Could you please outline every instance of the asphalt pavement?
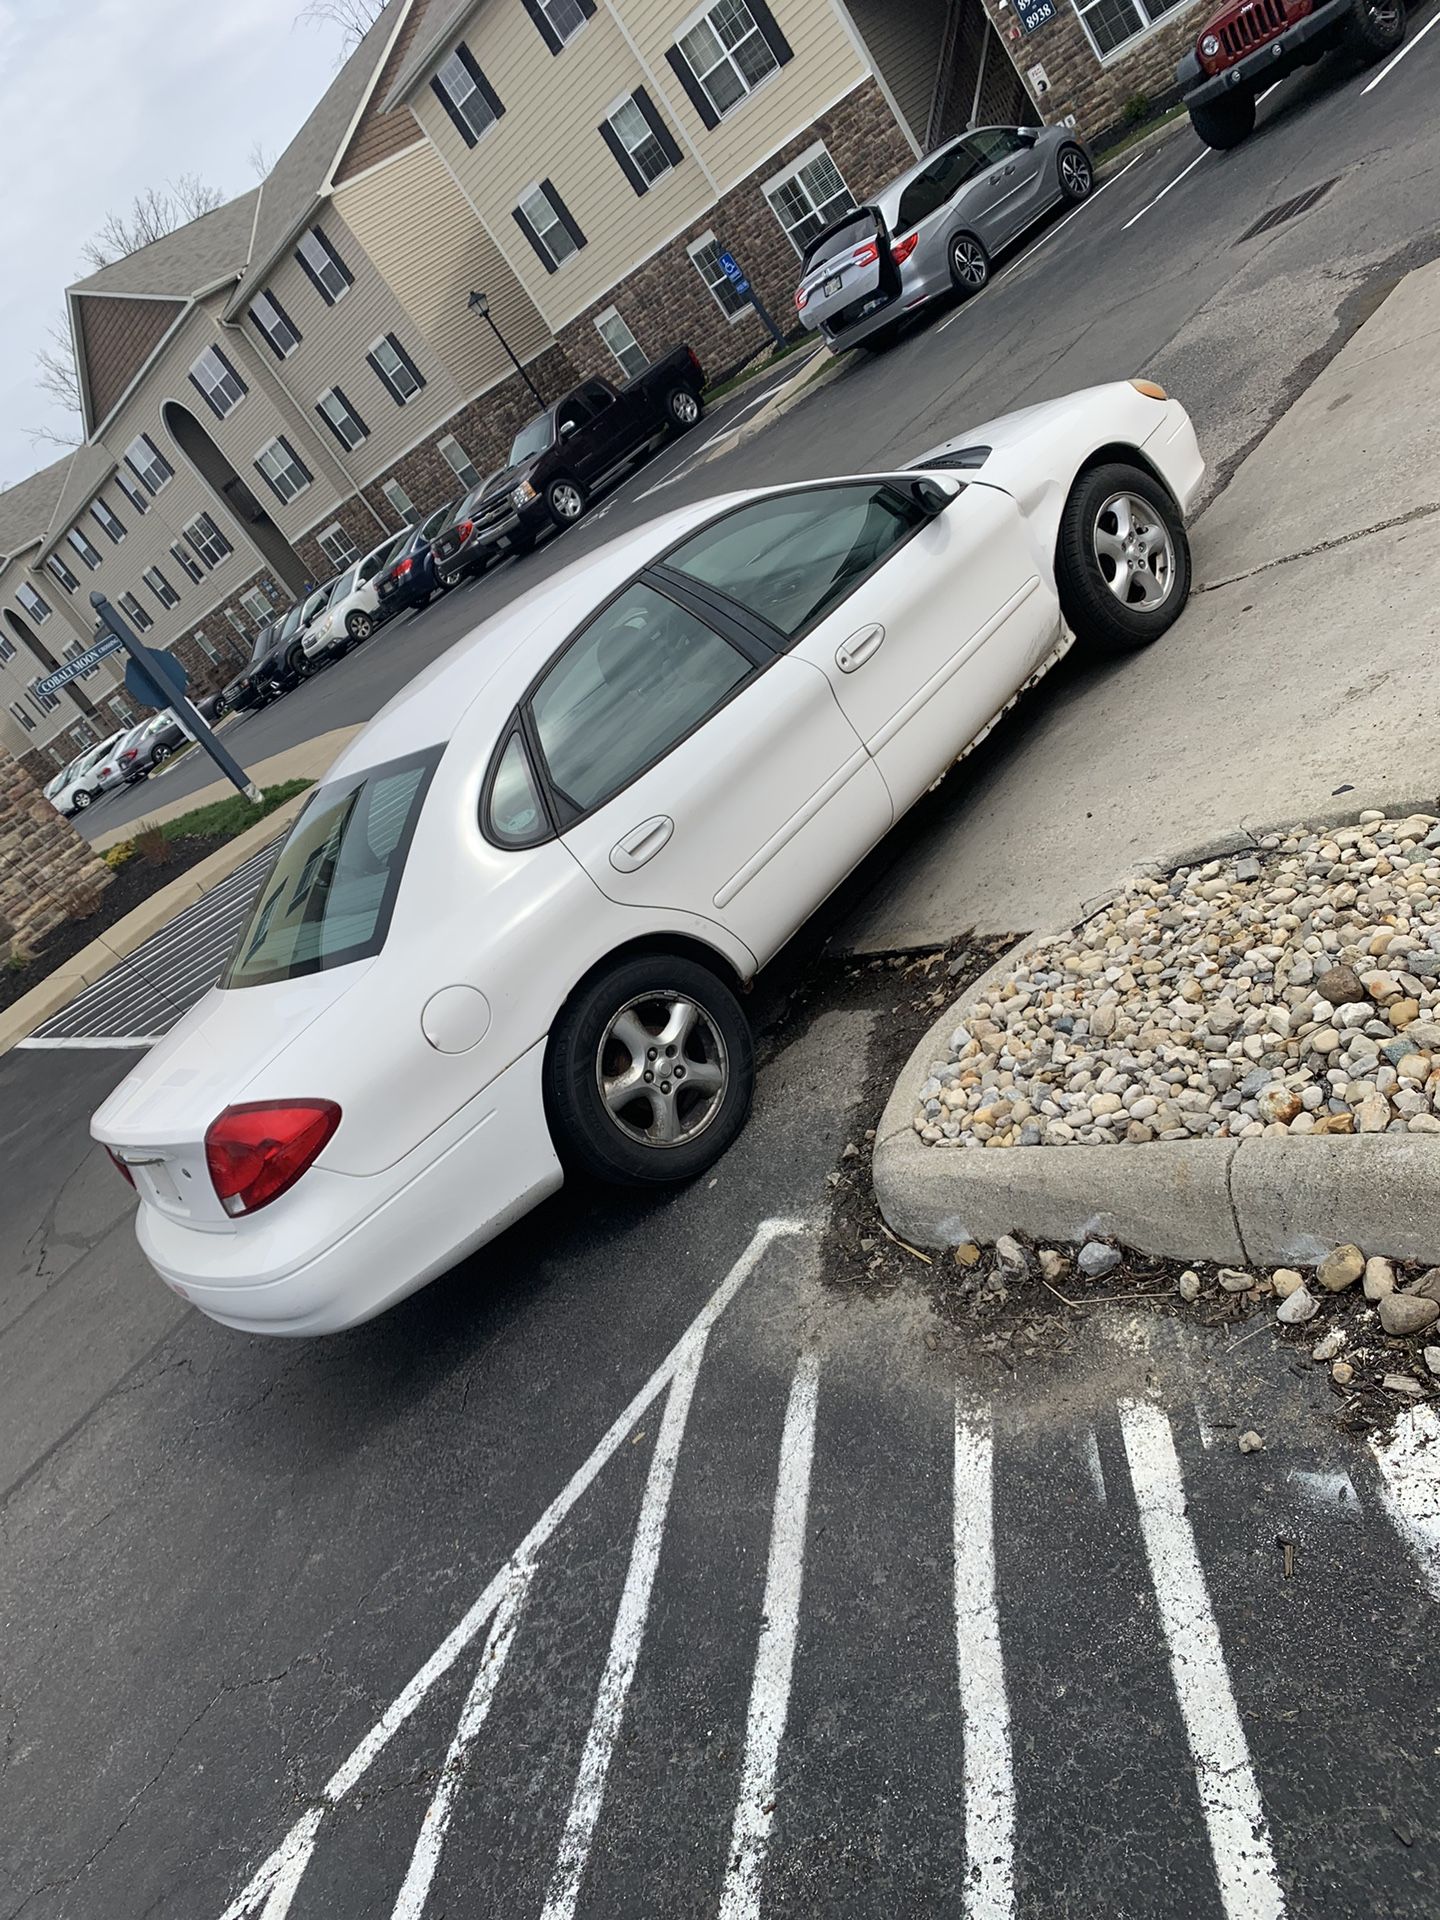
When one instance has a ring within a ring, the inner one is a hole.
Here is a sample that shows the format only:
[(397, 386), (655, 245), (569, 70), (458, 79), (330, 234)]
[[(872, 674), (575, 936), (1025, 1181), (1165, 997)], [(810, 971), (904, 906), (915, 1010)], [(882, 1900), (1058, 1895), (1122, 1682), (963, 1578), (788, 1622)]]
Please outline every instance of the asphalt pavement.
[[(754, 1121), (711, 1177), (661, 1200), (571, 1190), (377, 1324), (336, 1340), (285, 1346), (232, 1336), (184, 1309), (147, 1273), (131, 1238), (131, 1195), (87, 1139), (87, 1117), (133, 1057), (99, 1050), (16, 1052), (0, 1061), (0, 1623), (0, 1920), (310, 1920), (311, 1916), (911, 1915), (1430, 1918), (1440, 1877), (1431, 1673), (1440, 1577), (1439, 1500), (1404, 1492), (1395, 1459), (1333, 1429), (1324, 1374), (1280, 1349), (1188, 1331), (1162, 1307), (1095, 1313), (1062, 1346), (1000, 1361), (937, 1337), (919, 1261), (914, 1284), (876, 1298), (839, 1285), (830, 1178), (876, 1116), (899, 996), (888, 967), (852, 980), (823, 954), (922, 814), (771, 972), (755, 996), (763, 1062)], [(751, 480), (898, 462), (970, 420), (1098, 378), (1149, 371), (1186, 399), (1220, 478), (1405, 267), (1433, 254), (1438, 30), (1380, 84), (1325, 67), (1286, 83), (1236, 153), (1201, 160), (1186, 129), (1150, 151), (971, 307), (845, 374), (774, 429), (699, 467), (683, 442), (527, 567), (531, 578), (674, 500)], [(366, 713), (522, 582), (519, 563), (404, 623), (231, 736), (256, 756)], [(1266, 210), (1333, 175), (1339, 182), (1301, 219), (1235, 244)]]

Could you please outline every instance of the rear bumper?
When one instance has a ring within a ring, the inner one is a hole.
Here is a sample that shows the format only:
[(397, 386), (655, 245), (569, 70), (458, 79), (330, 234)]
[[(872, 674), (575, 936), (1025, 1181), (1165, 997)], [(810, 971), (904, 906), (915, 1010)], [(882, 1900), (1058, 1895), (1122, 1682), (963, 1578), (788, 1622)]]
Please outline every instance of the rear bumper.
[(1323, 0), (1311, 14), (1222, 73), (1206, 78), (1193, 51), (1183, 58), (1176, 75), (1186, 107), (1212, 102), (1235, 90), (1256, 90), (1282, 77), (1303, 64), (1313, 41), (1340, 26), (1350, 9), (1350, 0)]
[(402, 1161), (378, 1175), (358, 1178), (314, 1167), (288, 1195), (234, 1230), (204, 1231), (143, 1204), (136, 1219), (139, 1245), (166, 1284), (213, 1320), (239, 1331), (298, 1337), (337, 1332), (369, 1320), (493, 1238), (561, 1184), (563, 1178), (546, 1123), (541, 1088), (542, 1040)]
[(519, 515), (512, 510), (500, 520), (483, 528), (477, 527), (466, 542), (454, 552), (436, 560), (437, 571), (451, 572), (455, 571), (468, 572), (485, 565), (494, 558), (505, 538), (519, 526)]

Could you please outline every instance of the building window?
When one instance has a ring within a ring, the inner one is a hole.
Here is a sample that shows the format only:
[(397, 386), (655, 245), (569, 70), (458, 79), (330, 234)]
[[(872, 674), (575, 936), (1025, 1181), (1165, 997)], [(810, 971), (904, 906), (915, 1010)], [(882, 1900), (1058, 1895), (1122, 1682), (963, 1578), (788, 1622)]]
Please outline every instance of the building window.
[(249, 309), (250, 318), (277, 358), (286, 359), (301, 342), (302, 336), (273, 293), (267, 291), (259, 294)]
[(133, 593), (125, 593), (120, 600), (120, 606), (132, 625), (139, 631), (145, 631), (152, 627), (154, 623), (151, 616)]
[(28, 583), (19, 585), (16, 592), (16, 597), (20, 605), (37, 627), (51, 616), (52, 610), (47, 602)]
[(162, 607), (168, 609), (179, 603), (179, 595), (158, 567), (153, 566), (145, 570), (142, 576), (144, 583), (154, 595)]
[(69, 729), (69, 737), (73, 745), (82, 751), (97, 742), (98, 736), (89, 722), (81, 720)]
[(237, 635), (243, 639), (248, 638), (249, 630), (241, 613), (236, 608), (226, 608), (224, 616)]
[(651, 186), (679, 163), (681, 155), (678, 145), (655, 108), (644, 88), (614, 105), (598, 130), (637, 195), (647, 194)]
[(171, 544), (169, 551), (173, 558), (184, 574), (193, 582), (203, 581), (204, 573), (198, 561), (178, 541)]
[(768, 6), (757, 0), (721, 0), (705, 9), (667, 52), (667, 58), (705, 126), (712, 127), (793, 55)]
[(636, 341), (631, 330), (612, 306), (596, 317), (595, 323), (597, 330), (627, 379), (635, 378), (649, 366), (648, 358)]
[(584, 247), (586, 238), (569, 213), (551, 181), (547, 179), (529, 188), (514, 211), (514, 218), (549, 274), (554, 273), (563, 262)]
[(78, 590), (79, 581), (58, 554), (51, 554), (44, 563), (52, 575), (66, 590), (72, 594)]
[(140, 435), (128, 447), (124, 457), (127, 465), (153, 496), (159, 492), (173, 475), (174, 470), (147, 435)]
[(412, 500), (398, 481), (391, 479), (384, 483), (381, 490), (387, 500), (403, 523), (408, 523), (414, 518), (415, 508)]
[(245, 396), (247, 388), (232, 364), (218, 347), (208, 346), (191, 366), (189, 376), (191, 381), (216, 416), (222, 418), (234, 409)]
[(317, 412), (345, 450), (354, 450), (368, 435), (369, 430), (342, 390), (336, 387), (322, 394), (317, 405)]
[(447, 435), (438, 441), (437, 449), (460, 481), (468, 489), (477, 487), (483, 477), (453, 435)]
[(692, 261), (715, 301), (731, 322), (738, 319), (747, 311), (749, 304), (745, 297), (738, 293), (734, 283), (725, 273), (719, 263), (720, 250), (715, 236), (711, 232), (690, 245), (687, 250)]
[(138, 515), (144, 515), (149, 509), (149, 502), (143, 488), (129, 476), (123, 473), (118, 473), (117, 480), (119, 487)]
[(259, 625), (273, 618), (274, 608), (264, 592), (259, 587), (252, 587), (241, 594), (241, 604), (244, 608)]
[(28, 733), (33, 733), (35, 729), (35, 721), (20, 702), (11, 702), (9, 708), (10, 713), (20, 727)]
[(125, 538), (126, 530), (123, 524), (109, 507), (102, 498), (97, 498), (90, 506), (90, 514), (112, 542), (117, 545)]
[(566, 43), (576, 34), (595, 10), (595, 0), (523, 0), (523, 4), (552, 54), (558, 54)]
[(132, 713), (122, 695), (114, 695), (109, 698), (107, 704), (113, 717), (124, 726), (132, 723)]
[(58, 696), (55, 692), (40, 692), (39, 687), (40, 675), (29, 682), (27, 689), (28, 696), (42, 717), (56, 710), (60, 704)]
[(1146, 31), (1159, 19), (1180, 4), (1182, 0), (1085, 0), (1074, 0), (1075, 10), (1097, 56), (1103, 60), (1131, 39)]
[(192, 637), (195, 644), (207, 659), (214, 664), (219, 664), (220, 658), (219, 652), (215, 645), (208, 639), (202, 630), (197, 630)]
[(89, 569), (96, 570), (101, 566), (101, 555), (78, 528), (71, 528), (66, 535), (66, 541), (70, 548)]
[(311, 484), (312, 477), (287, 440), (282, 435), (262, 448), (256, 458), (255, 466), (282, 504), (293, 500)]
[(332, 306), (342, 299), (353, 283), (353, 276), (320, 228), (314, 227), (302, 237), (296, 252), (296, 259), (326, 303)]
[(345, 570), (361, 558), (360, 550), (339, 522), (334, 522), (316, 534), (317, 542), (327, 557), (338, 570)]
[(399, 405), (404, 405), (423, 389), (425, 380), (394, 334), (390, 333), (373, 343), (367, 355), (368, 362)]
[(231, 544), (208, 512), (203, 512), (183, 530), (186, 538), (208, 567), (213, 568), (222, 563), (233, 551)]
[[(63, 651), (63, 657), (68, 661), (73, 661), (81, 654), (88, 650), (88, 643), (77, 638), (66, 645)], [(79, 679), (88, 679), (100, 671), (98, 662), (88, 667), (79, 675)]]
[(0, 631), (0, 664), (4, 664), (15, 657), (16, 651), (15, 643), (4, 633)]
[(504, 107), (463, 41), (441, 64), (431, 82), (431, 86), (466, 145), (473, 148), (481, 136), (503, 115)]
[(798, 254), (802, 254), (809, 241), (857, 204), (822, 142), (806, 152), (784, 175), (771, 180), (764, 187), (765, 198)]

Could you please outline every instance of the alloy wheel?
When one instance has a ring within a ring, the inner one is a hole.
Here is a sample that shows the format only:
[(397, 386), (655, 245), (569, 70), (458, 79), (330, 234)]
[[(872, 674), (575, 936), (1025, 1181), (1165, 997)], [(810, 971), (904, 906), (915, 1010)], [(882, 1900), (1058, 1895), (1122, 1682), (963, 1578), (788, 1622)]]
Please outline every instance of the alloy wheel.
[(1073, 197), (1080, 198), (1089, 192), (1092, 181), (1091, 169), (1083, 154), (1077, 149), (1069, 149), (1061, 155), (1060, 168), (1062, 184)]
[(722, 1107), (729, 1079), (728, 1055), (718, 1025), (697, 1001), (665, 990), (644, 995), (627, 1002), (607, 1024), (596, 1052), (595, 1071), (601, 1101), (614, 1124), (630, 1141), (665, 1150), (686, 1144), (705, 1130)]
[(977, 241), (966, 235), (961, 235), (954, 241), (951, 251), (952, 262), (956, 278), (964, 286), (975, 292), (983, 287), (988, 276), (988, 267), (984, 252)]
[(1091, 538), (1097, 566), (1112, 594), (1125, 606), (1154, 611), (1166, 602), (1175, 586), (1176, 560), (1172, 539), (1154, 507), (1138, 495), (1120, 492), (1105, 501), (1096, 516)]
[(1401, 7), (1392, 0), (1370, 0), (1366, 10), (1370, 20), (1379, 31), (1387, 35), (1396, 32), (1401, 25), (1402, 17)]
[(352, 615), (348, 625), (351, 636), (357, 641), (362, 641), (368, 638), (373, 630), (373, 624), (370, 618), (362, 612)]
[(551, 490), (551, 502), (555, 510), (562, 519), (569, 521), (578, 519), (583, 509), (583, 501), (579, 489), (570, 482), (559, 482)]
[(686, 389), (679, 389), (672, 395), (670, 405), (671, 414), (678, 424), (688, 427), (694, 424), (699, 416), (699, 405), (694, 395)]
[(87, 790), (78, 789), (73, 796), (73, 805), (77, 811), (82, 811), (90, 807), (92, 796)]
[(158, 765), (168, 757), (170, 749), (165, 743), (161, 742), (156, 744), (152, 750), (151, 759), (152, 765)]

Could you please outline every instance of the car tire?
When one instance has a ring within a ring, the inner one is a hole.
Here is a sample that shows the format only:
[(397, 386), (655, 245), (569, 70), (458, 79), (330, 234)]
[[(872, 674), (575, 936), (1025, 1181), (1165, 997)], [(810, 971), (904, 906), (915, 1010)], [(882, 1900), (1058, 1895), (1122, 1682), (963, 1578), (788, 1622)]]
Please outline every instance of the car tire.
[(560, 529), (573, 525), (584, 513), (587, 503), (586, 490), (580, 481), (566, 476), (561, 476), (550, 482), (545, 489), (545, 502), (553, 524)]
[(157, 742), (152, 749), (150, 757), (150, 765), (152, 769), (157, 767), (169, 757), (170, 747), (163, 742)]
[(463, 573), (459, 568), (440, 571), (437, 575), (441, 585), (446, 592), (452, 591), (461, 584)]
[(72, 804), (74, 812), (82, 812), (88, 809), (94, 797), (88, 790), (77, 789), (72, 796)]
[(1191, 579), (1191, 558), (1183, 517), (1167, 489), (1147, 471), (1117, 461), (1083, 472), (1072, 488), (1062, 515), (1057, 543), (1057, 582), (1062, 612), (1082, 645), (1101, 652), (1124, 653), (1152, 644), (1173, 624), (1185, 606)]
[(1406, 16), (1403, 0), (1353, 0), (1346, 28), (1347, 42), (1366, 63), (1383, 58), (1401, 45), (1406, 35)]
[[(582, 985), (554, 1023), (544, 1067), (545, 1098), (558, 1150), (567, 1165), (610, 1183), (644, 1188), (682, 1183), (707, 1170), (736, 1138), (748, 1115), (754, 1088), (754, 1047), (749, 1025), (735, 992), (713, 971), (689, 958), (659, 952), (616, 961)], [(683, 1072), (645, 1083), (643, 1073), (664, 1075), (667, 1065)], [(625, 1099), (630, 1073), (635, 1075), (634, 1095)], [(693, 1016), (685, 1027), (683, 1008)]]
[(1071, 143), (1062, 147), (1057, 156), (1057, 171), (1062, 197), (1067, 203), (1078, 204), (1088, 198), (1093, 189), (1094, 175), (1091, 162), (1079, 146)]
[(666, 419), (672, 431), (678, 434), (685, 432), (697, 424), (701, 417), (703, 409), (701, 401), (691, 388), (678, 384), (665, 394), (662, 406)]
[(359, 643), (369, 638), (374, 631), (375, 623), (373, 617), (362, 610), (356, 610), (348, 614), (346, 622), (346, 630), (352, 642)]
[(990, 275), (990, 261), (986, 249), (976, 236), (968, 232), (954, 234), (949, 244), (947, 255), (952, 281), (961, 298), (967, 299), (981, 292), (988, 282)]
[(1253, 131), (1256, 111), (1255, 95), (1242, 90), (1229, 93), (1214, 101), (1192, 105), (1189, 110), (1193, 128), (1198, 137), (1211, 149), (1223, 151), (1235, 147)]

